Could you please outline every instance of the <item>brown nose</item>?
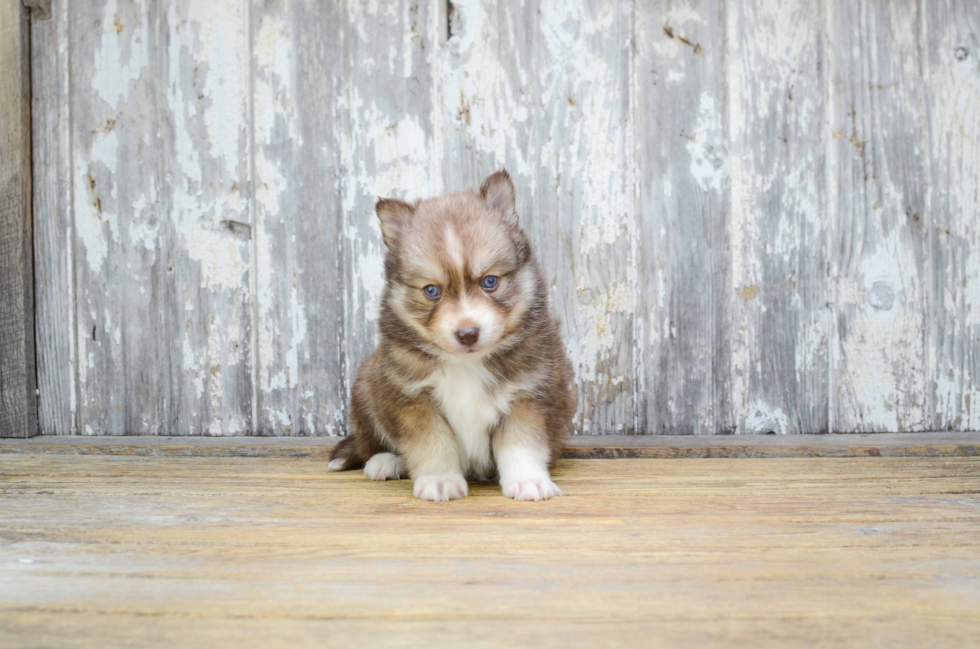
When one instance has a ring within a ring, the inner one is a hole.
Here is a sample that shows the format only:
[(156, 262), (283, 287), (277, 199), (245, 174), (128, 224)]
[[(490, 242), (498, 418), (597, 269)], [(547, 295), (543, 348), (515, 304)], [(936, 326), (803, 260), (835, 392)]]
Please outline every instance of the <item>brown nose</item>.
[(479, 328), (475, 327), (471, 327), (456, 331), (456, 336), (458, 340), (462, 345), (469, 346), (476, 344), (479, 338)]

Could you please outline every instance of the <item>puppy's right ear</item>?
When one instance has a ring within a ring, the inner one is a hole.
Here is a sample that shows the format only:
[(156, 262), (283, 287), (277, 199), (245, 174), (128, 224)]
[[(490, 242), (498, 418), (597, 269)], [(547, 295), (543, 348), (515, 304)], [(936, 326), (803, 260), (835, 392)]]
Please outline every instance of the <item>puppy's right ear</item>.
[(413, 207), (401, 200), (390, 198), (380, 198), (376, 205), (376, 212), (379, 219), (385, 245), (390, 248), (398, 238), (399, 234), (410, 219), (413, 212)]
[(504, 217), (505, 221), (513, 225), (517, 225), (518, 219), (515, 209), (515, 189), (506, 169), (502, 169), (488, 176), (479, 190), (488, 208)]

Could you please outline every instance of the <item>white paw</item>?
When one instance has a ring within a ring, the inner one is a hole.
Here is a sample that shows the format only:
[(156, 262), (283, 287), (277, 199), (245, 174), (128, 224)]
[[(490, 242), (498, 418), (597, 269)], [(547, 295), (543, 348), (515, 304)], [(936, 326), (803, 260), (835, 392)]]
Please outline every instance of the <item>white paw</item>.
[(457, 474), (442, 474), (438, 475), (423, 475), (414, 480), (414, 495), (419, 499), (435, 501), (445, 501), (462, 498), (468, 495), (468, 487), (464, 478)]
[(404, 463), (401, 457), (393, 454), (385, 452), (386, 453), (377, 453), (368, 460), (364, 468), (364, 473), (369, 479), (378, 481), (389, 480), (397, 480), (406, 475)]
[(549, 479), (545, 478), (537, 479), (521, 480), (517, 479), (501, 480), (502, 493), (506, 497), (513, 498), (519, 501), (533, 501), (546, 500), (561, 495), (561, 491), (558, 486)]
[(342, 457), (337, 459), (331, 460), (328, 464), (328, 470), (333, 470), (335, 471), (340, 470), (345, 466), (345, 461)]

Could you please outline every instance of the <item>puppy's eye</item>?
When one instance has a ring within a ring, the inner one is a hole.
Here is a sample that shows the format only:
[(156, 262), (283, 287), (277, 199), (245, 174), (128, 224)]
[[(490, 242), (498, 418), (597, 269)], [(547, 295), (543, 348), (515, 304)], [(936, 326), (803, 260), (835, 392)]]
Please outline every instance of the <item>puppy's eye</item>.
[(426, 297), (433, 300), (439, 298), (441, 295), (441, 290), (434, 285), (431, 284), (424, 287), (423, 291)]
[(493, 291), (498, 285), (499, 279), (497, 276), (489, 275), (483, 278), (482, 285), (483, 289), (487, 291)]

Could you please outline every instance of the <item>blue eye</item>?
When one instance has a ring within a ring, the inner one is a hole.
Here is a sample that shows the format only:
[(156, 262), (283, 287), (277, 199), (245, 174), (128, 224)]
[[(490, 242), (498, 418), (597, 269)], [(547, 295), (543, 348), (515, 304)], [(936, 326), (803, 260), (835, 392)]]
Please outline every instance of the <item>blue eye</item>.
[(484, 278), (482, 282), (482, 286), (484, 290), (491, 291), (495, 289), (498, 285), (499, 280), (497, 276), (489, 275)]
[(434, 299), (440, 297), (441, 293), (440, 289), (434, 285), (428, 285), (422, 289), (427, 298)]

